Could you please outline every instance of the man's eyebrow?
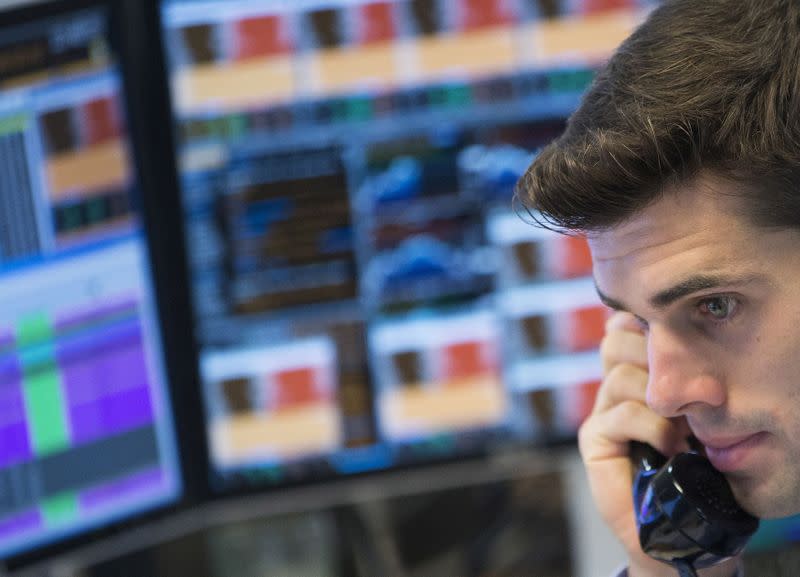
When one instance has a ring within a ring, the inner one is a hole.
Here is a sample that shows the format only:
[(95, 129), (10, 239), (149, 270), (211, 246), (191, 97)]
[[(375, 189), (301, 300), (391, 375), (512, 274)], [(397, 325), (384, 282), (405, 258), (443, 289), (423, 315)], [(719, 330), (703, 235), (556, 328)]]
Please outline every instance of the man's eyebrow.
[(710, 275), (698, 275), (689, 278), (675, 285), (656, 294), (649, 299), (649, 303), (653, 308), (660, 309), (666, 308), (677, 301), (696, 292), (726, 286), (743, 285), (754, 281), (763, 279), (762, 275), (751, 275), (743, 277), (722, 276)]
[(628, 311), (628, 307), (621, 302), (606, 295), (602, 292), (595, 281), (595, 289), (602, 303), (608, 307), (620, 311)]
[[(733, 286), (747, 284), (759, 280), (764, 280), (763, 275), (753, 275), (742, 277), (707, 275), (696, 275), (685, 280), (652, 296), (649, 300), (649, 304), (656, 309), (664, 309), (679, 300), (696, 292), (724, 286)], [(603, 293), (595, 282), (596, 291), (602, 303), (615, 310), (628, 311), (629, 309), (624, 303)]]

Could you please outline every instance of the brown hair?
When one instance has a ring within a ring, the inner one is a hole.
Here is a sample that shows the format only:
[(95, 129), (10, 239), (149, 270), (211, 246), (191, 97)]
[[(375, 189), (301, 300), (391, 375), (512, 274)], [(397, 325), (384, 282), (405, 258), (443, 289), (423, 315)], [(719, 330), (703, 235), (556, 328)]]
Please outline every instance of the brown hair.
[(597, 77), (569, 121), (565, 133), (541, 151), (517, 185), (517, 195), (539, 225), (563, 231), (591, 232), (613, 227), (662, 196), (667, 187), (687, 182), (702, 170), (729, 179), (745, 200), (751, 220), (762, 227), (800, 227), (800, 3), (796, 0), (677, 0), (665, 2), (652, 12), (646, 21), (623, 43)]

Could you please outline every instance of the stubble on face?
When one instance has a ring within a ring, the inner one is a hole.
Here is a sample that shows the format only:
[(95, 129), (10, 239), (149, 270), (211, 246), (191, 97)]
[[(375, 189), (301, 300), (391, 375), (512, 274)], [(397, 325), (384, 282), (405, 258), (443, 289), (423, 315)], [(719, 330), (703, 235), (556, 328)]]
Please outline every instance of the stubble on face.
[[(759, 421), (750, 423), (772, 427), (775, 443), (780, 444), (784, 459), (773, 468), (767, 471), (757, 471), (750, 475), (729, 475), (728, 478), (735, 496), (742, 507), (763, 519), (780, 518), (800, 514), (800, 385), (790, 393), (784, 407), (784, 413), (777, 416), (768, 414), (754, 415)], [(776, 420), (786, 424), (786, 428), (779, 431), (774, 430)]]

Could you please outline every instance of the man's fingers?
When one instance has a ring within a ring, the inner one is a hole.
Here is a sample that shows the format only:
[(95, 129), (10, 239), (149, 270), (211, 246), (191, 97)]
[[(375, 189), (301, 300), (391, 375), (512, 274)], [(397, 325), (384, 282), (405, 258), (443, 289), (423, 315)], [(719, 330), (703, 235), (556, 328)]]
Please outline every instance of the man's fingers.
[(646, 369), (648, 365), (647, 352), (647, 339), (643, 334), (620, 330), (608, 332), (602, 342), (600, 348), (604, 374), (608, 375), (615, 365), (626, 363), (635, 365)]
[(681, 427), (669, 419), (659, 416), (642, 403), (635, 401), (624, 401), (606, 411), (595, 413), (586, 420), (579, 431), (579, 448), (584, 460), (587, 464), (628, 455), (628, 442), (634, 440), (647, 443), (662, 453), (669, 456), (689, 449), (688, 443), (682, 434)]
[(648, 379), (648, 371), (633, 364), (619, 364), (612, 368), (605, 378), (598, 392), (593, 409), (594, 412), (602, 412), (621, 402), (631, 400), (644, 404), (646, 400), (646, 390)]
[(632, 314), (628, 312), (616, 311), (607, 320), (605, 326), (606, 333), (619, 330), (644, 334), (640, 321)]

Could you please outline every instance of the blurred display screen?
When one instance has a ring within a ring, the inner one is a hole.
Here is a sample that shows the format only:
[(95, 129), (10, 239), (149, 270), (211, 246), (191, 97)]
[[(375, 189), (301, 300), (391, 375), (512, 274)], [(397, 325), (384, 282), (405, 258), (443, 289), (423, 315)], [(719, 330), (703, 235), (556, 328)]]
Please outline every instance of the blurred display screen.
[(175, 500), (180, 494), (179, 472), (145, 237), (137, 208), (137, 181), (127, 135), (121, 80), (108, 37), (108, 14), (102, 8), (85, 8), (71, 12), (0, 26), (0, 297), (0, 557), (9, 557)]
[(504, 444), (570, 440), (592, 404), (601, 371), (598, 350), (606, 314), (595, 296), (586, 242), (528, 225), (512, 203), (514, 185), (541, 147), (561, 132), (598, 66), (643, 17), (647, 3), (621, 0), (193, 1), (165, 0), (161, 12), (169, 74), (212, 469), (218, 491), (254, 484), (278, 484), (490, 451)]

